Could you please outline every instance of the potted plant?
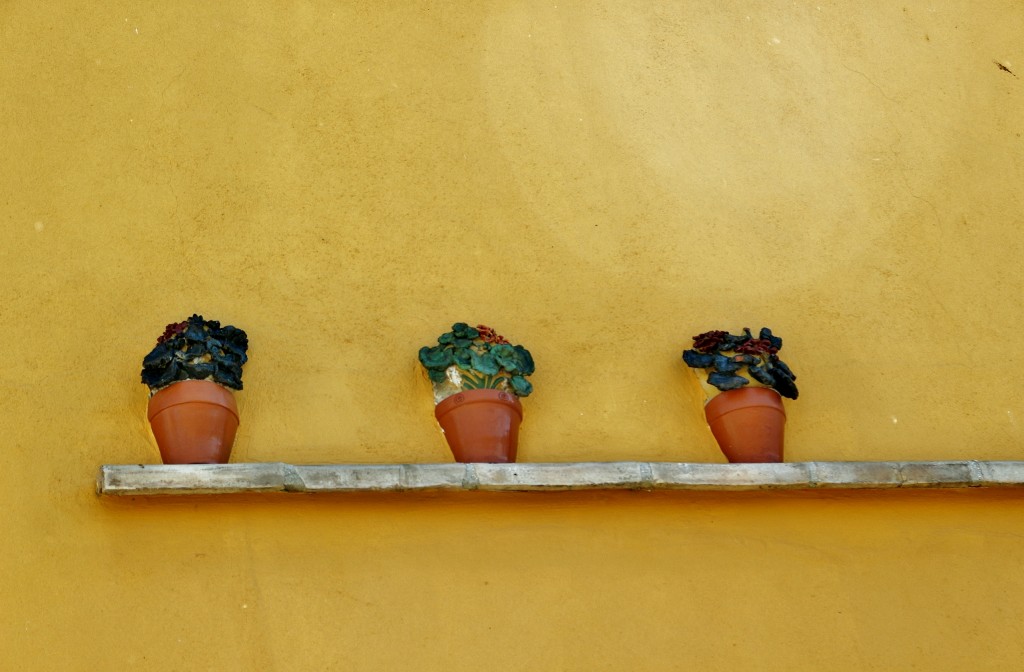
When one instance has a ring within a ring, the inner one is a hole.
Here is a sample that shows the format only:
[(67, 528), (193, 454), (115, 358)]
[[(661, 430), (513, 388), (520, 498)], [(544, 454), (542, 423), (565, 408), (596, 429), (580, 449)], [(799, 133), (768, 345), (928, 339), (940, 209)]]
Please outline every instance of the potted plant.
[(783, 341), (767, 328), (762, 328), (757, 338), (745, 327), (741, 334), (733, 335), (724, 331), (709, 331), (694, 337), (693, 348), (682, 352), (682, 359), (690, 367), (698, 370), (698, 376), (709, 398), (705, 405), (705, 415), (719, 446), (730, 462), (781, 462), (783, 458), (784, 425), (786, 418), (781, 396), (796, 400), (798, 393), (793, 372), (778, 356)]
[(422, 347), (419, 352), (419, 359), (433, 385), (436, 417), (457, 462), (515, 462), (519, 428), (523, 413), (519, 399), (532, 393), (532, 385), (526, 378), (534, 372), (533, 358), (527, 349), (520, 345), (513, 345), (489, 327), (482, 325), (474, 327), (460, 321), (439, 337), (437, 345)]
[(141, 380), (151, 389), (147, 412), (164, 464), (224, 463), (228, 461), (239, 422), (237, 407), (231, 390), (242, 390), (242, 366), (247, 360), (248, 339), (244, 331), (233, 326), (221, 326), (219, 322), (195, 314), (185, 321), (168, 325), (152, 351), (144, 358)]

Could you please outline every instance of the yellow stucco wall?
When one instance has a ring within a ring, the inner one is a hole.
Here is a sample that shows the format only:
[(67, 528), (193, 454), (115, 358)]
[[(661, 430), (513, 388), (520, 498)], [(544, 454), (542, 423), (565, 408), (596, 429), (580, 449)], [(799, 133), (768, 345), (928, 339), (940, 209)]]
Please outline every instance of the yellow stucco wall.
[(414, 353), (457, 320), (484, 321), (533, 351), (538, 364), (519, 447), (522, 461), (619, 460), (722, 461), (700, 413), (698, 393), (678, 354), (700, 330), (770, 326), (783, 337), (803, 394), (788, 409), (787, 454), (791, 460), (1020, 459), (1024, 402), (1018, 390), (1024, 209), (1024, 7), (1018, 2), (619, 3), (550, 1), (489, 3), (1, 3), (0, 8), (0, 356), (0, 541), (0, 668), (52, 670), (891, 669), (1014, 670), (1024, 661), (1021, 499), (1013, 493), (600, 495), (99, 500), (91, 490), (98, 464), (157, 462), (147, 427), (139, 363), (165, 324), (195, 312), (245, 328), (251, 338), (235, 461), (432, 462), (449, 460)]

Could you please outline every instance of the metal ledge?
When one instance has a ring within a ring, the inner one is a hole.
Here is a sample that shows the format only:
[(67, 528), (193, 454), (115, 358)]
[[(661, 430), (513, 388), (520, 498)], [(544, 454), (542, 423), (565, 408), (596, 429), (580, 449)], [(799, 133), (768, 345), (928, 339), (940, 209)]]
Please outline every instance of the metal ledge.
[(318, 493), (464, 491), (556, 491), (616, 489), (722, 491), (923, 488), (1024, 488), (1024, 461), (941, 461), (937, 462), (808, 462), (769, 464), (746, 464), (631, 462), (476, 464), (376, 464), (294, 465), (283, 463), (246, 463), (215, 465), (102, 465), (97, 481), (97, 494), (110, 496), (188, 495), (250, 493)]

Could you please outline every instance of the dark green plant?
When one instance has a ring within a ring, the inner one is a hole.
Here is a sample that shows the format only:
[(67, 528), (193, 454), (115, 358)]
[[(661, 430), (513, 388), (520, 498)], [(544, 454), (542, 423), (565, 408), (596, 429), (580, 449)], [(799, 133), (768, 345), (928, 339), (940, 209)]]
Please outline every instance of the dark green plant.
[(796, 376), (777, 354), (782, 347), (782, 339), (773, 335), (769, 328), (761, 328), (758, 338), (754, 338), (750, 330), (745, 327), (741, 335), (732, 335), (724, 331), (709, 331), (694, 337), (694, 348), (682, 352), (682, 358), (689, 367), (709, 370), (708, 383), (722, 391), (734, 390), (749, 384), (749, 379), (741, 375), (744, 371), (757, 382), (775, 389), (782, 396), (793, 399), (799, 397), (795, 382)]
[(219, 322), (205, 319), (195, 314), (183, 322), (169, 324), (153, 349), (144, 359), (141, 379), (153, 393), (175, 382), (186, 380), (210, 380), (226, 387), (238, 390), (242, 389), (242, 367), (247, 360), (246, 352), (248, 345), (247, 335), (244, 331), (233, 326), (221, 326)]
[(533, 358), (527, 349), (520, 345), (512, 345), (492, 329), (483, 325), (474, 328), (461, 322), (453, 325), (451, 331), (441, 335), (436, 346), (420, 348), (419, 360), (426, 370), (431, 381), (442, 384), (447, 378), (447, 370), (454, 365), (459, 369), (463, 389), (474, 389), (489, 388), (493, 389), (508, 388), (518, 396), (525, 397), (532, 392), (532, 384), (525, 378), (535, 372)]

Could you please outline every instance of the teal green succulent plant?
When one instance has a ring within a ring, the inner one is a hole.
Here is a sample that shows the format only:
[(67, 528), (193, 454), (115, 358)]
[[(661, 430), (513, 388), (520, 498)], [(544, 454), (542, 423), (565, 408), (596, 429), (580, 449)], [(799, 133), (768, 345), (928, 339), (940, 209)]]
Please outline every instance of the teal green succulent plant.
[(453, 366), (457, 369), (459, 385), (462, 389), (506, 389), (521, 397), (529, 396), (533, 389), (532, 384), (525, 378), (535, 371), (534, 361), (529, 351), (521, 345), (513, 345), (490, 328), (483, 325), (472, 327), (463, 322), (453, 324), (451, 331), (441, 335), (436, 346), (422, 347), (419, 352), (419, 360), (433, 383), (455, 382), (449, 371)]

